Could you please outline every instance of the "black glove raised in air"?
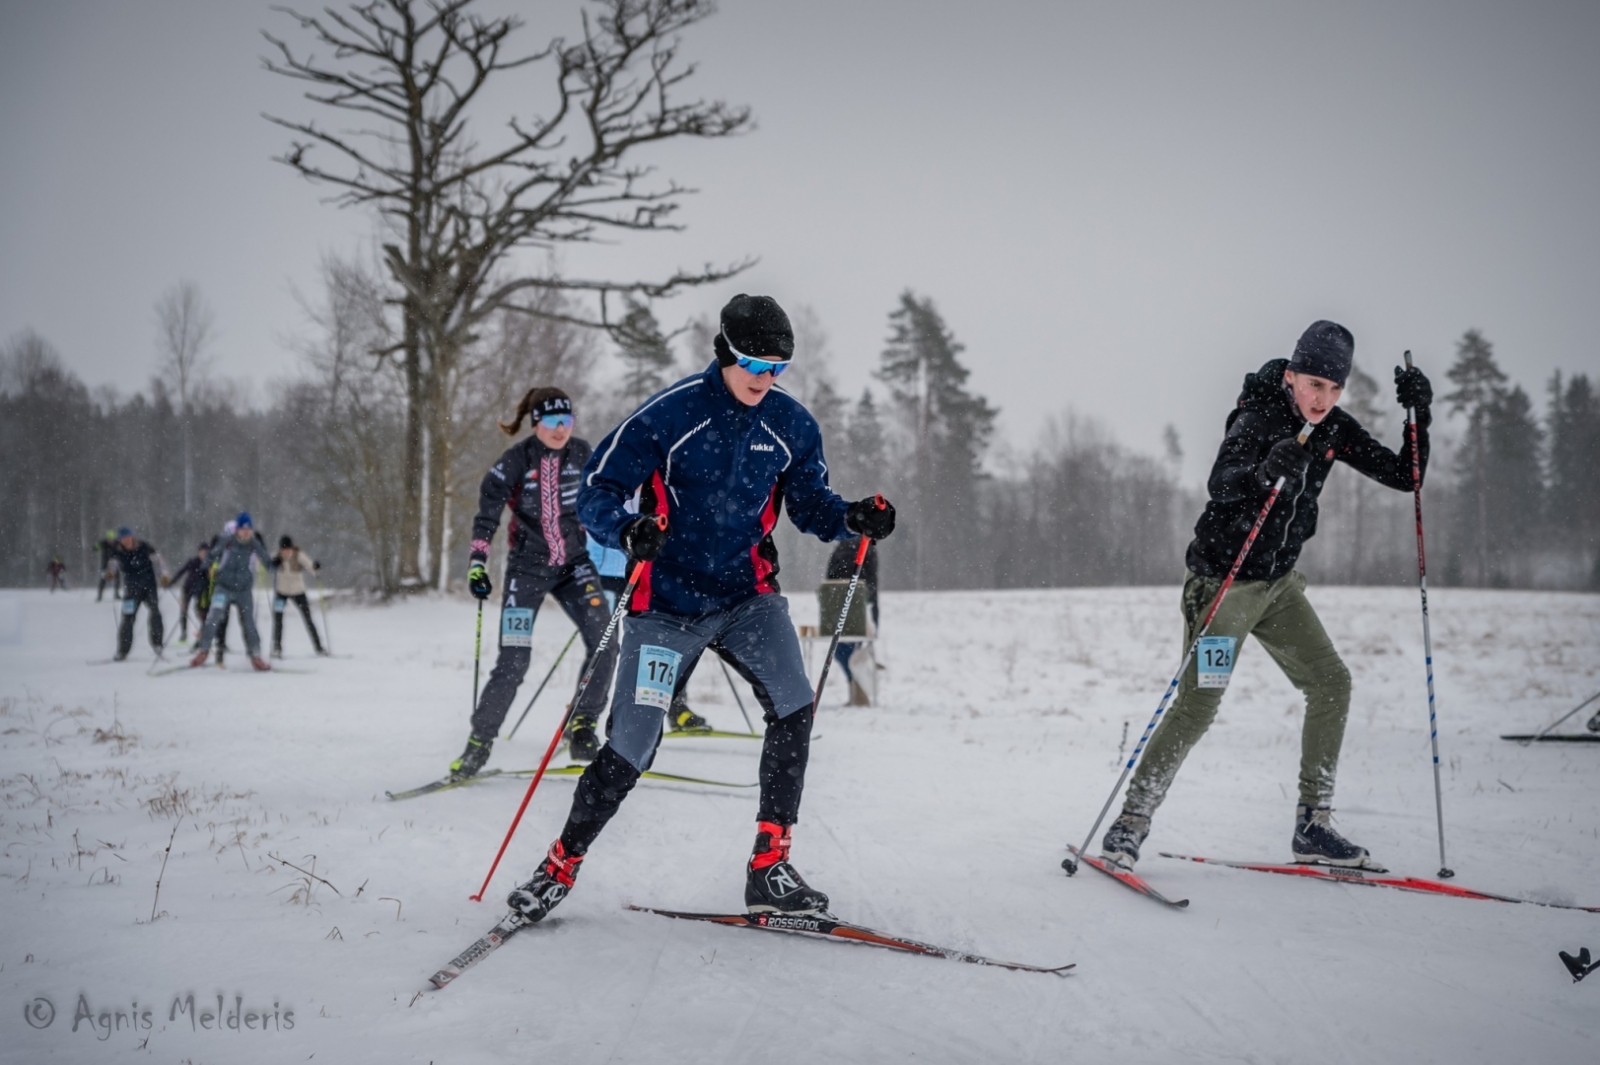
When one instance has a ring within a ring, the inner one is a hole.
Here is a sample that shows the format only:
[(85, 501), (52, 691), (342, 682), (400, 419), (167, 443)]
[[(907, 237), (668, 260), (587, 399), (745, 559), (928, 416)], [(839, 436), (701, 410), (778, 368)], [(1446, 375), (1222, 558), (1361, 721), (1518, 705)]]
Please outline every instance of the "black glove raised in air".
[(880, 495), (871, 497), (849, 504), (846, 514), (845, 525), (848, 530), (873, 540), (884, 540), (895, 530), (896, 518), (895, 508)]
[(1412, 409), (1425, 410), (1431, 406), (1432, 396), (1431, 384), (1421, 370), (1415, 367), (1407, 369), (1396, 367), (1394, 376), (1395, 380), (1397, 399), (1400, 406)]
[(641, 515), (629, 521), (621, 531), (620, 538), (622, 546), (633, 559), (640, 561), (652, 561), (658, 557), (667, 538), (667, 532), (660, 524), (657, 517)]
[(1257, 469), (1257, 477), (1263, 487), (1272, 488), (1280, 477), (1284, 478), (1284, 492), (1291, 495), (1298, 492), (1311, 459), (1310, 452), (1292, 436), (1278, 441), (1269, 450)]

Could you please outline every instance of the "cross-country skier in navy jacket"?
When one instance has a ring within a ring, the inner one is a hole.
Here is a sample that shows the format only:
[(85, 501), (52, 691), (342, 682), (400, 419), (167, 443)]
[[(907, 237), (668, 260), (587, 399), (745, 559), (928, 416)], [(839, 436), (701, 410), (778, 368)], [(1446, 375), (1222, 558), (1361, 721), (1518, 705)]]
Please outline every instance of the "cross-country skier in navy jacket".
[[(751, 912), (818, 913), (827, 909), (828, 896), (808, 886), (787, 859), (804, 780), (814, 706), (796, 635), (777, 584), (778, 560), (771, 534), (784, 507), (797, 527), (829, 542), (853, 533), (881, 540), (894, 529), (894, 509), (869, 499), (849, 504), (830, 489), (818, 425), (802, 404), (773, 383), (795, 354), (788, 317), (771, 297), (740, 295), (723, 308), (715, 364), (651, 397), (598, 444), (586, 468), (577, 503), (580, 520), (603, 545), (622, 547), (643, 565), (622, 642), (607, 743), (580, 779), (566, 826), (532, 879), (511, 894), (510, 906), (537, 922), (566, 895), (587, 850), (652, 760), (679, 672), (710, 646), (752, 685), (765, 713), (758, 834), (747, 870), (745, 901)], [(641, 489), (640, 514), (630, 514), (623, 504)]]

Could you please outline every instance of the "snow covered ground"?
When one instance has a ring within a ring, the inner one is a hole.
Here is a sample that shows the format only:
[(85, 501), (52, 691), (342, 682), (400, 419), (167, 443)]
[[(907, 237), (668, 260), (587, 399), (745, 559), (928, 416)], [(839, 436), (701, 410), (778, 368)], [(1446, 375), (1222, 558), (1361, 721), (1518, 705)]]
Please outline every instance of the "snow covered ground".
[[(643, 783), (590, 854), (576, 891), (547, 924), (520, 936), (444, 991), (419, 993), (427, 976), (485, 930), (565, 818), (573, 780), (544, 783), (484, 904), (471, 902), (526, 784), (505, 779), (397, 804), (383, 793), (437, 777), (465, 740), (474, 611), (469, 599), (437, 599), (333, 612), (334, 659), (311, 659), (298, 619), (289, 618), (290, 675), (211, 670), (152, 678), (142, 637), (130, 664), (86, 665), (111, 653), (113, 608), (83, 593), (0, 592), (0, 1061), (373, 1062), (1072, 1061), (1109, 1051), (1121, 1061), (1376, 1062), (1595, 1061), (1600, 1043), (1600, 977), (1573, 987), (1555, 951), (1600, 946), (1600, 915), (1309, 882), (1169, 861), (1155, 850), (1287, 860), (1301, 704), (1259, 648), (1247, 647), (1217, 725), (1187, 764), (1157, 822), (1141, 872), (1191, 909), (1169, 912), (1089, 870), (1069, 880), (1058, 867), (1066, 844), (1082, 837), (1114, 779), (1124, 722), (1136, 738), (1179, 655), (1176, 588), (885, 595), (882, 706), (823, 710), (794, 855), (849, 920), (1015, 961), (1079, 964), (1067, 978), (986, 969), (843, 944), (676, 922), (624, 910), (628, 902), (706, 911), (738, 909), (756, 802), (752, 792)], [(1466, 887), (1600, 905), (1600, 747), (1502, 743), (1499, 732), (1535, 729), (1600, 686), (1600, 596), (1442, 590), (1433, 597), (1450, 860)], [(1406, 589), (1313, 588), (1312, 596), (1352, 669), (1357, 687), (1340, 779), (1338, 825), (1398, 871), (1431, 878), (1437, 867), (1416, 592)], [(657, 769), (753, 782), (759, 746), (736, 739), (664, 744)], [(534, 766), (564, 700), (549, 693), (492, 765)], [(693, 702), (721, 728), (742, 724), (719, 669), (695, 677)], [(542, 617), (524, 700), (571, 629), (553, 612)], [(797, 596), (796, 620), (814, 620), (814, 606)]]

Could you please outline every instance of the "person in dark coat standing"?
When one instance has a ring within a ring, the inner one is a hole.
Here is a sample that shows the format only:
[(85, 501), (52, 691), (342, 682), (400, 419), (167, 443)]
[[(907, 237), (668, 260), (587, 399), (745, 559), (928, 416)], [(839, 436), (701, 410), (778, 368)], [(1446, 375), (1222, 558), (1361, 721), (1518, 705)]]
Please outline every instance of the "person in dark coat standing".
[[(1212, 722), (1246, 637), (1253, 635), (1306, 699), (1306, 710), (1292, 852), (1296, 862), (1378, 868), (1365, 849), (1350, 842), (1331, 826), (1331, 802), (1351, 695), (1351, 676), (1305, 595), (1306, 579), (1293, 568), (1305, 543), (1316, 532), (1319, 495), (1335, 463), (1342, 462), (1392, 490), (1412, 490), (1412, 446), (1408, 439), (1397, 453), (1375, 440), (1350, 414), (1336, 406), (1353, 361), (1354, 338), (1341, 324), (1318, 320), (1301, 336), (1290, 359), (1274, 359), (1246, 377), (1208, 481), (1209, 499), (1187, 551), (1188, 576), (1181, 595), (1186, 651), (1277, 480), (1285, 484), (1167, 711), (1130, 782), (1122, 810), (1101, 841), (1105, 859), (1131, 869), (1156, 811), (1184, 760)], [(1420, 369), (1395, 370), (1397, 401), (1416, 412), (1419, 468), (1427, 469), (1432, 388)], [(1315, 427), (1303, 447), (1296, 438), (1306, 422)]]
[(114, 562), (114, 552), (117, 541), (117, 530), (108, 528), (92, 550), (97, 550), (100, 558), (100, 575), (97, 590), (96, 602), (102, 601), (104, 591), (108, 582), (112, 583), (114, 598), (118, 595), (117, 583), (118, 577)]
[[(500, 621), (499, 654), (474, 712), (466, 749), (450, 766), (452, 777), (471, 777), (483, 767), (529, 665), (535, 617), (546, 596), (553, 596), (583, 636), (587, 657), (593, 658), (610, 616), (601, 582), (587, 551), (587, 537), (574, 509), (581, 472), (592, 451), (587, 441), (574, 436), (575, 416), (571, 398), (558, 387), (535, 387), (523, 396), (512, 423), (498, 423), (504, 433), (515, 436), (526, 417), (533, 433), (506, 450), (482, 480), (469, 561), (468, 588), (481, 601), (493, 592), (486, 566), (490, 544), (504, 509), (511, 509)], [(604, 708), (617, 645), (610, 642), (569, 725), (569, 749), (574, 760), (589, 760), (598, 748), (596, 725)]]
[(179, 585), (180, 593), (179, 643), (187, 642), (187, 630), (190, 607), (194, 604), (197, 633), (203, 625), (205, 614), (209, 606), (209, 591), (210, 581), (209, 560), (211, 541), (205, 541), (198, 545), (194, 556), (190, 558), (173, 574), (172, 582)]
[(116, 660), (125, 660), (131, 650), (136, 613), (142, 604), (149, 609), (148, 632), (151, 645), (157, 655), (161, 655), (164, 644), (164, 625), (159, 606), (159, 588), (170, 582), (166, 565), (155, 548), (146, 542), (137, 539), (129, 527), (121, 527), (111, 553), (120, 573), (122, 593)]

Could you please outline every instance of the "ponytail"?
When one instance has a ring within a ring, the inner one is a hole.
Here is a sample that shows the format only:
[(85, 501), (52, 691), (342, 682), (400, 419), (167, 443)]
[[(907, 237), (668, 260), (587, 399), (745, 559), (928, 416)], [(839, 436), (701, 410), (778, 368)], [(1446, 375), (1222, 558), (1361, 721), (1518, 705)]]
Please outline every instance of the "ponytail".
[[(553, 406), (563, 413), (569, 413), (573, 410), (570, 398), (562, 389), (548, 386), (536, 386), (528, 391), (522, 398), (516, 409), (514, 418), (511, 423), (496, 422), (500, 429), (509, 436), (515, 436), (520, 430), (524, 417), (528, 419), (530, 429), (545, 411), (547, 405)], [(559, 402), (551, 404), (552, 400)]]

